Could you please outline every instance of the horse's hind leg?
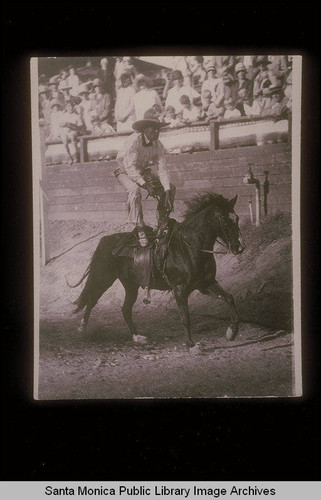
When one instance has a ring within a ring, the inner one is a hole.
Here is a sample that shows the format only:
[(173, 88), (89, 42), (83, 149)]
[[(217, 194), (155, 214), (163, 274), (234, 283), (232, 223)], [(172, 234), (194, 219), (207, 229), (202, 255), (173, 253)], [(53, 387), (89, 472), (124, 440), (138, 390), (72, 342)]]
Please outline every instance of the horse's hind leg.
[(138, 286), (134, 284), (130, 284), (127, 282), (122, 281), (126, 293), (124, 302), (122, 308), (122, 313), (125, 320), (133, 337), (134, 342), (139, 343), (147, 343), (147, 338), (143, 336), (138, 334), (136, 327), (132, 319), (132, 310), (135, 303), (137, 299), (138, 293)]
[(93, 290), (92, 289), (90, 295), (88, 295), (87, 302), (84, 314), (79, 326), (78, 331), (82, 333), (86, 333), (88, 323), (91, 312), (93, 308), (97, 303), (100, 298), (107, 289), (113, 284), (116, 279), (116, 276), (110, 278), (105, 284), (93, 292)]
[(226, 338), (233, 341), (238, 331), (239, 317), (235, 305), (233, 296), (227, 292), (215, 281), (214, 284), (210, 285), (207, 289), (201, 290), (200, 289), (201, 293), (211, 296), (214, 296), (225, 301), (229, 308), (231, 317), (230, 318), (230, 323), (227, 329), (226, 334)]

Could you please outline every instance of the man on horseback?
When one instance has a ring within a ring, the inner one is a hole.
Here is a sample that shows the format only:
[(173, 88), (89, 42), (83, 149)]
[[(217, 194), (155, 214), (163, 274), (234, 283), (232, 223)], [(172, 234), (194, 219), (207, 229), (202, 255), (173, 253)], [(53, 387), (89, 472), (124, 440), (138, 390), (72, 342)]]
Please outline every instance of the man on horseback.
[[(158, 227), (166, 224), (169, 214), (173, 210), (176, 187), (170, 183), (168, 173), (166, 167), (166, 159), (164, 147), (158, 138), (160, 129), (169, 124), (160, 122), (153, 109), (149, 109), (144, 113), (144, 118), (133, 123), (132, 127), (136, 132), (131, 135), (126, 142), (124, 151), (119, 152), (117, 158), (119, 166), (114, 173), (117, 179), (126, 190), (128, 195), (128, 222), (132, 223), (137, 229), (140, 243), (143, 247), (148, 245), (148, 239), (146, 233), (142, 207), (142, 199), (141, 188), (145, 189), (149, 195), (158, 200), (157, 211), (157, 223)], [(157, 166), (157, 175), (152, 170), (152, 166)]]

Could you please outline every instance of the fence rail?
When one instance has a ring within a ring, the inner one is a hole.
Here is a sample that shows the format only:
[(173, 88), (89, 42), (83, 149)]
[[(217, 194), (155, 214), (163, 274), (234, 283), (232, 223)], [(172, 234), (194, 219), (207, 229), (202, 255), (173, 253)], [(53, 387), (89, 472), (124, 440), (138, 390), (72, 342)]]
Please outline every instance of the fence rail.
[[(291, 119), (281, 120), (271, 116), (265, 117), (245, 117), (228, 120), (211, 120), (208, 124), (201, 121), (188, 125), (184, 125), (173, 128), (165, 127), (160, 134), (160, 138), (169, 153), (183, 152), (194, 150), (206, 150), (214, 151), (222, 148), (255, 145), (276, 142), (291, 142)], [(123, 132), (99, 136), (89, 135), (83, 135), (79, 137), (80, 162), (85, 163), (89, 161), (105, 160), (115, 158), (119, 150), (123, 148), (124, 142), (131, 132)], [(61, 140), (47, 141), (46, 146), (46, 164), (63, 163), (65, 153)]]

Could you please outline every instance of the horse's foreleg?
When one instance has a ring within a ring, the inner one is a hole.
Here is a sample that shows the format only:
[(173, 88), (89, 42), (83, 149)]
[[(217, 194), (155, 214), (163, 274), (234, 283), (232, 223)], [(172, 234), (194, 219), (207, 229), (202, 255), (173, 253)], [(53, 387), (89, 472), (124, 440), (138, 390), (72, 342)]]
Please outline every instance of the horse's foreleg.
[(135, 285), (130, 285), (126, 283), (123, 283), (126, 292), (125, 299), (123, 304), (122, 309), (123, 316), (126, 322), (133, 337), (134, 342), (139, 343), (147, 343), (147, 338), (143, 336), (138, 334), (136, 327), (132, 319), (132, 312), (133, 306), (137, 300), (138, 290), (139, 287)]
[(225, 301), (229, 308), (231, 317), (230, 318), (230, 323), (227, 329), (226, 334), (226, 338), (233, 341), (238, 331), (239, 317), (235, 305), (233, 296), (227, 292), (215, 281), (215, 283), (211, 285), (206, 289), (200, 291), (203, 293), (212, 296), (214, 296)]
[(179, 311), (180, 317), (181, 322), (184, 328), (186, 343), (187, 347), (192, 347), (195, 345), (192, 339), (191, 335), (190, 322), (190, 318), (188, 306), (188, 298), (186, 294), (182, 290), (179, 286), (178, 288), (174, 289), (174, 294)]

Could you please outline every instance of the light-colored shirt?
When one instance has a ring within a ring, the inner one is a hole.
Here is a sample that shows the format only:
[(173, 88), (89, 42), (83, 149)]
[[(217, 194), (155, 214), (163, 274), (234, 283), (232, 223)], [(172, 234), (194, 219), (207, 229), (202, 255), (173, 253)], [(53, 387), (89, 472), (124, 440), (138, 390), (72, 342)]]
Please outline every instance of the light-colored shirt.
[(222, 101), (224, 98), (224, 84), (222, 79), (220, 78), (217, 78), (213, 79), (208, 79), (203, 82), (201, 89), (201, 93), (206, 90), (210, 90), (212, 97), (212, 102), (218, 106), (222, 103)]
[(169, 106), (173, 106), (176, 113), (182, 112), (183, 108), (180, 102), (180, 98), (184, 95), (187, 95), (190, 99), (191, 103), (195, 99), (200, 97), (200, 94), (196, 91), (192, 87), (183, 85), (182, 87), (174, 87), (168, 91), (167, 98), (166, 97), (165, 109)]
[(199, 109), (195, 106), (191, 106), (191, 107), (189, 110), (188, 108), (184, 108), (180, 115), (184, 122), (185, 121), (194, 122), (198, 120), (200, 116), (201, 113)]
[(224, 114), (224, 118), (226, 119), (235, 118), (241, 117), (241, 114), (239, 110), (235, 108), (230, 110), (228, 109), (226, 110)]
[(257, 116), (261, 115), (261, 112), (262, 108), (259, 101), (254, 100), (251, 106), (245, 102), (243, 104), (243, 108), (246, 116)]
[(125, 88), (123, 87), (119, 88), (115, 105), (115, 118), (117, 122), (117, 131), (121, 131), (130, 130), (132, 124), (135, 120), (135, 115), (134, 98), (136, 91), (133, 85)]
[(117, 160), (120, 166), (124, 168), (128, 176), (136, 183), (141, 186), (145, 184), (145, 181), (142, 175), (146, 168), (151, 168), (153, 171), (153, 167), (157, 166), (157, 173), (160, 181), (165, 191), (170, 189), (170, 183), (168, 173), (166, 167), (166, 162), (165, 149), (160, 140), (154, 141), (149, 146), (144, 146), (144, 141), (142, 133), (134, 133), (126, 139), (124, 150), (119, 152), (117, 156)]
[(162, 107), (162, 104), (159, 96), (156, 90), (150, 89), (143, 89), (134, 95), (134, 104), (135, 110), (136, 120), (140, 120), (143, 119), (144, 114), (148, 109), (152, 108), (155, 103)]
[(72, 87), (70, 90), (70, 94), (73, 96), (77, 96), (78, 92), (78, 88), (80, 83), (79, 77), (75, 74), (76, 75), (70, 75), (67, 79), (67, 83)]
[(63, 112), (59, 110), (55, 111), (53, 110), (51, 114), (50, 121), (50, 134), (52, 138), (59, 138), (60, 133), (60, 129), (64, 113)]

